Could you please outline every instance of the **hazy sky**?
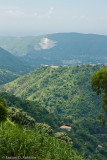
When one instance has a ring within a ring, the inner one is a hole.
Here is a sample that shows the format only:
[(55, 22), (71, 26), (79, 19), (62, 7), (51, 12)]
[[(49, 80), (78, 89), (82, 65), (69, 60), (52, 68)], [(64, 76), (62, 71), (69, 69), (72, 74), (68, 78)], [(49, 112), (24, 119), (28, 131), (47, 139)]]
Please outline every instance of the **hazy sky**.
[(97, 34), (103, 34), (107, 35), (107, 0), (0, 0), (0, 35), (20, 36), (35, 35), (45, 34), (49, 33), (68, 32), (92, 33)]

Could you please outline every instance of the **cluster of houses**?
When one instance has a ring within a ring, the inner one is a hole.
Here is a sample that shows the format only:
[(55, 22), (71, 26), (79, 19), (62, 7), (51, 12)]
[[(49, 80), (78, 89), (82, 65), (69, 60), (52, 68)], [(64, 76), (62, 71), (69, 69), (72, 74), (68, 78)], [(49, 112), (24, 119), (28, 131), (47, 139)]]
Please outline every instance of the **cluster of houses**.
[[(52, 66), (49, 67), (53, 68), (59, 68), (59, 66), (57, 66), (52, 65)], [(42, 66), (48, 67), (50, 65), (44, 65)]]

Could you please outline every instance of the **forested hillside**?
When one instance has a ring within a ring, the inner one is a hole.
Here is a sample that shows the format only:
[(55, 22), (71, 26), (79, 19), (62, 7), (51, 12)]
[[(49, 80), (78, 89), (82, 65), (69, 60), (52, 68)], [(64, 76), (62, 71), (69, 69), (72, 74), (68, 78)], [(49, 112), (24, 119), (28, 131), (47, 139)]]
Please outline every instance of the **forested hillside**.
[[(81, 65), (83, 66), (61, 67), (53, 68), (53, 66), (45, 66), (38, 69), (33, 72), (20, 77), (12, 82), (0, 86), (0, 91), (6, 91), (11, 94), (14, 94), (22, 98), (17, 97), (6, 93), (0, 93), (0, 97), (5, 99), (8, 107), (15, 107), (16, 109), (15, 113), (11, 116), (15, 117), (16, 113), (23, 114), (25, 117), (25, 113), (24, 113), (18, 109), (21, 109), (29, 115), (34, 118), (36, 123), (46, 123), (51, 126), (55, 133), (55, 135), (59, 135), (59, 139), (65, 139), (67, 142), (66, 135), (70, 137), (67, 138), (71, 138), (72, 144), (72, 148), (77, 150), (80, 155), (84, 154), (85, 159), (89, 158), (101, 160), (100, 159), (106, 160), (107, 152), (106, 153), (107, 142), (106, 144), (107, 138), (107, 125), (104, 126), (97, 118), (99, 113), (101, 112), (101, 97), (96, 95), (91, 88), (91, 75), (103, 66)], [(60, 129), (61, 125), (67, 125), (72, 127), (70, 132)], [(40, 124), (39, 127), (43, 127), (47, 128), (48, 127)], [(62, 137), (60, 136), (65, 135)]]
[(0, 86), (0, 92), (5, 91), (11, 94), (15, 94), (17, 96), (22, 97), (29, 100), (37, 101), (50, 112), (64, 116), (71, 117), (75, 119), (77, 119), (81, 117), (87, 117), (96, 118), (98, 114), (101, 110), (101, 98), (94, 93), (91, 88), (91, 75), (100, 68), (100, 66), (96, 66), (84, 65), (83, 66), (61, 67), (57, 68), (47, 67), (42, 67), (31, 73), (23, 76), (14, 81), (2, 86)]
[(73, 143), (73, 147), (77, 149), (80, 153), (84, 153), (85, 155), (85, 157), (99, 160), (106, 160), (107, 156), (107, 149), (106, 151), (107, 145), (107, 125), (103, 125), (101, 121), (90, 118), (86, 117), (88, 118), (81, 118), (72, 123), (72, 131), (66, 134), (71, 138)]
[[(72, 142), (68, 143), (65, 141), (54, 137), (53, 131), (49, 125), (40, 123), (36, 123), (35, 119), (31, 117), (25, 112), (21, 109), (15, 107), (17, 106), (11, 107), (7, 109), (6, 103), (4, 99), (0, 98), (0, 159), (4, 159), (2, 160), (9, 159), (19, 159), (20, 156), (20, 159), (37, 159), (39, 160), (52, 159), (56, 160), (61, 159), (66, 159), (70, 160), (73, 159), (82, 160), (84, 156), (77, 155), (76, 151), (72, 148), (71, 143)], [(24, 104), (21, 100), (16, 98), (17, 97), (12, 96), (10, 102), (12, 101), (12, 97), (14, 102), (14, 99), (17, 105), (16, 100), (20, 103), (19, 107), (24, 105)], [(6, 98), (8, 95), (4, 93), (3, 92), (2, 96), (3, 94)], [(31, 103), (29, 101), (29, 103), (31, 107)], [(9, 101), (9, 96), (8, 99)], [(27, 105), (26, 101), (25, 102)]]
[[(49, 124), (52, 128), (56, 129), (64, 123), (65, 123), (66, 119), (67, 120), (66, 118), (60, 119), (62, 118), (58, 116), (48, 112), (45, 108), (41, 107), (40, 104), (39, 104), (36, 102), (30, 101), (13, 96), (15, 95), (10, 95), (6, 93), (0, 93), (0, 97), (4, 99), (5, 99), (6, 102), (8, 107), (14, 107), (19, 109), (23, 109), (26, 112), (32, 117), (34, 118), (36, 122), (41, 123), (45, 123)], [(71, 120), (69, 119), (68, 119), (69, 121)]]
[[(78, 151), (80, 155), (84, 154), (85, 159), (89, 157), (94, 159), (96, 158), (99, 160), (101, 159), (106, 160), (106, 156), (107, 154), (106, 150), (107, 144), (106, 146), (107, 136), (107, 125), (104, 126), (99, 120), (97, 120), (90, 118), (80, 118), (76, 120), (73, 121), (72, 119), (64, 117), (60, 117), (56, 115), (49, 113), (45, 108), (41, 107), (38, 103), (18, 98), (13, 95), (9, 95), (6, 93), (0, 93), (0, 97), (4, 98), (4, 99), (7, 103), (7, 104), (9, 111), (9, 119), (13, 121), (13, 122), (21, 125), (33, 127), (33, 129), (39, 130), (47, 133), (58, 138), (67, 143), (69, 143), (68, 139), (69, 140), (71, 140), (72, 146), (72, 151), (73, 149)], [(59, 129), (61, 125), (68, 125), (72, 128), (70, 132)], [(45, 134), (43, 134), (43, 137), (45, 137)], [(20, 139), (20, 136), (16, 138)], [(10, 152), (10, 148), (9, 150), (8, 154)], [(14, 141), (12, 138), (12, 142)], [(46, 125), (49, 124), (50, 126)], [(50, 127), (51, 125), (52, 129)], [(31, 118), (33, 117), (34, 119)], [(55, 135), (60, 135), (58, 136)]]
[[(85, 159), (86, 158), (90, 157), (94, 159), (96, 158), (99, 160), (101, 159), (106, 160), (106, 156), (107, 154), (106, 150), (107, 132), (107, 125), (104, 126), (100, 121), (95, 119), (89, 118), (80, 118), (76, 120), (73, 120), (69, 118), (56, 116), (55, 115), (48, 112), (45, 108), (41, 107), (38, 103), (18, 98), (13, 95), (9, 95), (6, 93), (2, 93), (1, 92), (0, 97), (4, 98), (7, 103), (7, 105), (9, 108), (9, 119), (13, 121), (15, 123), (27, 126), (28, 124), (32, 126), (32, 127), (46, 132), (53, 135), (55, 132), (55, 135), (59, 135), (59, 139), (63, 139), (62, 140), (67, 142), (70, 137), (72, 142), (72, 149), (77, 150), (81, 156), (81, 154), (84, 154)], [(59, 129), (61, 125), (68, 125), (72, 127), (71, 131), (70, 132)], [(53, 131), (53, 133), (51, 129), (47, 124), (48, 124), (52, 127)], [(33, 116), (34, 120), (31, 118)], [(68, 137), (68, 139), (66, 135), (70, 136)], [(30, 115), (31, 117), (27, 116)], [(35, 127), (34, 125), (35, 122)], [(63, 137), (61, 136), (64, 135)]]

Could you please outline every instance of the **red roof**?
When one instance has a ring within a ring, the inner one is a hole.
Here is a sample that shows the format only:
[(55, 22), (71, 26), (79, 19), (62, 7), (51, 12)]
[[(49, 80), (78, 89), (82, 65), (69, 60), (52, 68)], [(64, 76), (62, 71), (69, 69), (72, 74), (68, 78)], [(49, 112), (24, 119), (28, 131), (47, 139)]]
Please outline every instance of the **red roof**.
[(62, 128), (71, 129), (71, 127), (67, 126), (64, 125), (64, 126), (59, 127)]

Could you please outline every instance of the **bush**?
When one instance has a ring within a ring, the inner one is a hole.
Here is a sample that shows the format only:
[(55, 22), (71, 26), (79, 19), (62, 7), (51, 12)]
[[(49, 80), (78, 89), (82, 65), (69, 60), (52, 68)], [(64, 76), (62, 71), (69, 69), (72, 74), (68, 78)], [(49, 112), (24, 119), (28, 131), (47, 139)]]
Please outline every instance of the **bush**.
[(0, 99), (0, 122), (2, 122), (6, 120), (8, 115), (8, 112), (6, 103), (1, 97)]
[(35, 126), (35, 122), (34, 118), (31, 117), (27, 115), (28, 114), (21, 109), (19, 109), (12, 107), (10, 107), (9, 110), (9, 119), (13, 122), (18, 124), (23, 125), (27, 127), (29, 126), (34, 127)]

